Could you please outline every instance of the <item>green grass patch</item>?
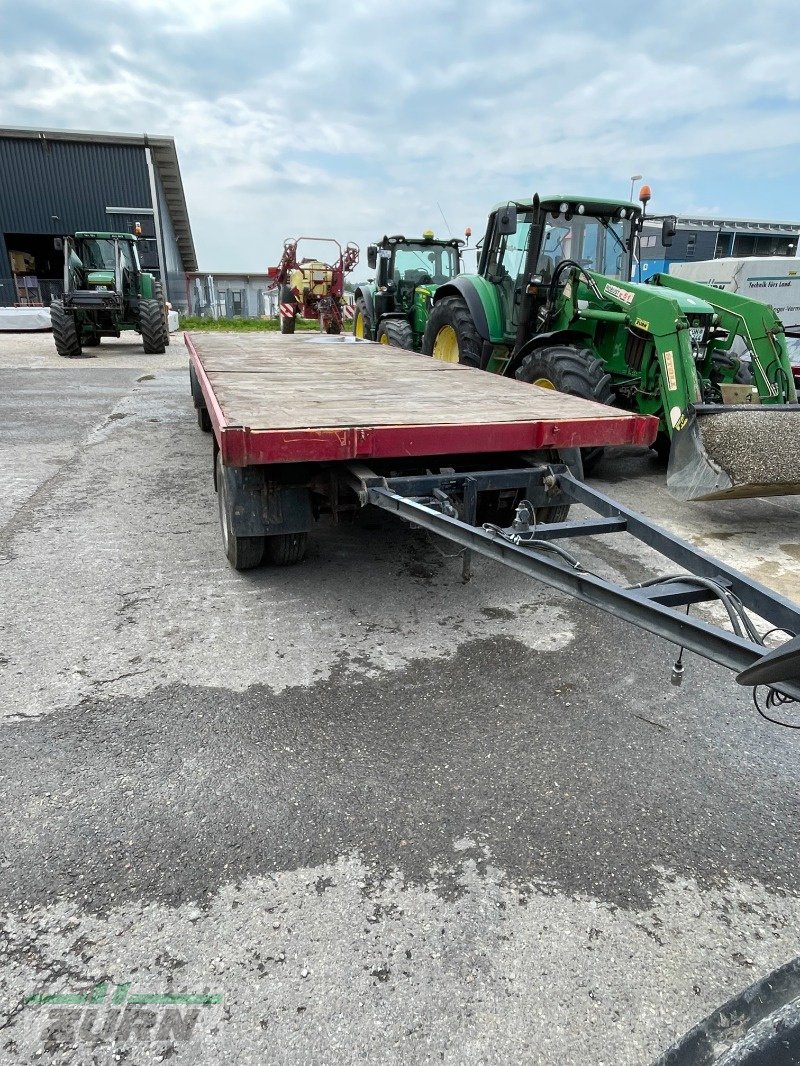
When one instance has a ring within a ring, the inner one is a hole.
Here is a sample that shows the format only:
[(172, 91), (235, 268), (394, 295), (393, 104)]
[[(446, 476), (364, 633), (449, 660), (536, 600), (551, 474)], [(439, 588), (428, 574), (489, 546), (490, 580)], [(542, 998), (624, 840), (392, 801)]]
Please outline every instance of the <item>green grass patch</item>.
[[(280, 332), (280, 324), (278, 319), (222, 318), (216, 320), (209, 318), (182, 315), (180, 319), (180, 328), (191, 332), (212, 331), (237, 332)], [(315, 331), (319, 329), (319, 324), (317, 320), (309, 320), (297, 318), (296, 331)], [(352, 325), (346, 321), (343, 328), (348, 332)]]

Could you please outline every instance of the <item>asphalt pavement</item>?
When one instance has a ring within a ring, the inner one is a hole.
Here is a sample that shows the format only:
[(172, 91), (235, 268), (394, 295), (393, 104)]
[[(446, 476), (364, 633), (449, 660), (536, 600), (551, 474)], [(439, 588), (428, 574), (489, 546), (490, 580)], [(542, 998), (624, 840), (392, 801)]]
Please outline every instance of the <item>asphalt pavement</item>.
[[(179, 336), (164, 356), (146, 356), (130, 341), (104, 343), (93, 360), (59, 361), (48, 335), (0, 335), (0, 789), (5, 816), (0, 851), (0, 1062), (219, 1063), (400, 1062), (647, 1064), (673, 1039), (751, 981), (799, 954), (798, 734), (767, 725), (728, 672), (689, 655), (683, 688), (669, 684), (674, 649), (644, 633), (481, 559), (468, 585), (446, 546), (383, 515), (365, 513), (350, 525), (319, 524), (302, 566), (237, 574), (225, 562), (218, 533), (209, 436), (197, 428)], [(663, 473), (643, 452), (611, 455), (599, 468), (599, 486), (799, 600), (800, 506), (787, 499), (680, 505), (666, 497)], [(631, 581), (655, 576), (656, 558), (616, 537), (578, 546), (586, 565)]]

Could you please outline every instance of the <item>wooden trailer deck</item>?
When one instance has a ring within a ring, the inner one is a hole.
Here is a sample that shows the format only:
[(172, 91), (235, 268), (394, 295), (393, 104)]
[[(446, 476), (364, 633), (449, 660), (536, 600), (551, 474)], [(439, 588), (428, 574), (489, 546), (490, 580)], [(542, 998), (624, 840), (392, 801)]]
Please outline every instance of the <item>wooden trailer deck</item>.
[(225, 466), (239, 467), (268, 463), (518, 451), (626, 444), (648, 445), (656, 438), (657, 420), (487, 373), (366, 341), (355, 342), (312, 335), (210, 333), (185, 335), (191, 362), (203, 393)]

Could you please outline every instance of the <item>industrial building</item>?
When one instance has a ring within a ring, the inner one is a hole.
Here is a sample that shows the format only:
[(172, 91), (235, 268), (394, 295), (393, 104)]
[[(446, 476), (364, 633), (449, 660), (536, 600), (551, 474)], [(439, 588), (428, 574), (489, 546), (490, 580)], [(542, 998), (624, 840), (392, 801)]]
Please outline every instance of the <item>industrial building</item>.
[(63, 291), (63, 235), (82, 230), (133, 232), (137, 222), (145, 239), (141, 249), (142, 267), (161, 277), (167, 298), (176, 309), (186, 309), (185, 273), (198, 269), (175, 144), (171, 137), (6, 127), (0, 127), (0, 306), (47, 305)]
[(635, 268), (635, 280), (645, 281), (654, 274), (669, 272), (669, 263), (700, 261), (729, 257), (764, 256), (795, 256), (800, 237), (800, 222), (781, 222), (703, 217), (677, 216), (677, 232), (671, 246), (665, 247), (661, 242), (661, 221), (645, 222), (642, 234), (640, 263)]

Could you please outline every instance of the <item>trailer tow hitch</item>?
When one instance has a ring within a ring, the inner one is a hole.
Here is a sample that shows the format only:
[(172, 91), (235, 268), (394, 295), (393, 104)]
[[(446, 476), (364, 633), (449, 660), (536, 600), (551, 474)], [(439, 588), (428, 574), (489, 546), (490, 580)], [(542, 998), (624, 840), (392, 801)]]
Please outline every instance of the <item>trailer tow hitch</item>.
[[(671, 682), (679, 686), (684, 676), (684, 649), (732, 670), (740, 684), (752, 688), (758, 713), (777, 724), (790, 725), (765, 713), (758, 701), (757, 686), (767, 686), (766, 709), (800, 701), (800, 606), (578, 480), (566, 466), (541, 464), (514, 470), (455, 472), (384, 478), (359, 468), (360, 499), (452, 542), (463, 550), (466, 571), (472, 553), (480, 554), (672, 642), (680, 649), (672, 669)], [(565, 539), (623, 532), (651, 548), (679, 569), (627, 587), (597, 574), (561, 545)], [(510, 525), (476, 524), (476, 503), (480, 492), (515, 489), (522, 495)], [(551, 506), (554, 500), (584, 507), (590, 517), (560, 522), (536, 522), (536, 508)], [(717, 603), (726, 611), (728, 627), (688, 611), (692, 604)], [(764, 641), (780, 632), (790, 639), (771, 651)], [(759, 629), (754, 618), (768, 623)]]

